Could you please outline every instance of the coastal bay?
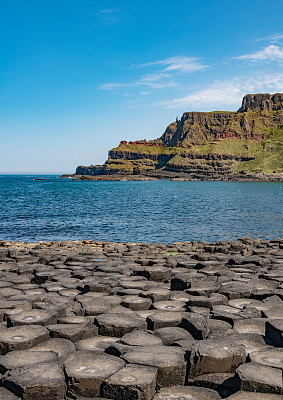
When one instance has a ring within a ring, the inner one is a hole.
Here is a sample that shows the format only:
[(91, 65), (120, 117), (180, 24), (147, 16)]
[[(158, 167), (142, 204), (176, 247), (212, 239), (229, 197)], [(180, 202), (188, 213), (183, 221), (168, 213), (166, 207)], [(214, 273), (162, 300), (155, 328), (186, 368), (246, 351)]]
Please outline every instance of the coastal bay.
[(38, 176), (1, 176), (0, 181), (0, 240), (20, 240), (29, 242), (59, 240), (77, 240), (88, 239), (118, 242), (157, 242), (170, 243), (177, 241), (205, 240), (209, 241), (230, 240), (246, 236), (265, 239), (274, 239), (282, 237), (282, 211), (283, 207), (282, 182), (219, 182), (207, 181), (184, 182), (165, 180), (143, 181), (74, 181), (70, 179), (60, 179), (55, 176), (41, 176), (42, 180), (36, 180)]

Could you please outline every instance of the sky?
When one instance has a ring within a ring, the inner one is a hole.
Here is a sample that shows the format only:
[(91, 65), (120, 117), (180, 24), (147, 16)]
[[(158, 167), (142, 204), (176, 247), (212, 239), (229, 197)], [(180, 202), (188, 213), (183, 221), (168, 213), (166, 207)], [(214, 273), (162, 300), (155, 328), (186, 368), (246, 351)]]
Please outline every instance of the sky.
[(194, 111), (236, 110), (240, 107), (242, 98), (247, 93), (283, 92), (283, 0), (273, 0), (272, 4), (264, 0), (237, 1), (217, 0), (52, 0), (0, 0), (0, 174), (53, 174), (74, 173), (78, 165), (102, 164), (107, 158), (108, 150), (118, 145), (121, 140), (153, 139), (160, 137), (168, 125), (185, 112)]

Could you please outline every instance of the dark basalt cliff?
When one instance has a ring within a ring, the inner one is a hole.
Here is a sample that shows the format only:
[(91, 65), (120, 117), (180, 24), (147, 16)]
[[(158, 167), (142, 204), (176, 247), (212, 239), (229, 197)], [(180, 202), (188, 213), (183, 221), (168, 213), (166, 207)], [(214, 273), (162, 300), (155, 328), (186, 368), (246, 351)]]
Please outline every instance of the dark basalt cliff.
[(118, 147), (109, 151), (108, 159), (103, 166), (79, 166), (76, 171), (76, 175), (89, 175), (96, 176), (100, 175), (127, 174), (163, 177), (162, 174), (167, 177), (169, 173), (181, 173), (192, 179), (222, 179), (240, 174), (271, 173), (283, 173), (283, 93), (274, 94), (247, 94), (243, 99), (241, 108), (236, 112), (217, 111), (213, 112), (187, 112), (183, 114), (182, 118), (170, 124), (159, 139), (148, 141), (144, 140), (133, 142), (122, 141)]

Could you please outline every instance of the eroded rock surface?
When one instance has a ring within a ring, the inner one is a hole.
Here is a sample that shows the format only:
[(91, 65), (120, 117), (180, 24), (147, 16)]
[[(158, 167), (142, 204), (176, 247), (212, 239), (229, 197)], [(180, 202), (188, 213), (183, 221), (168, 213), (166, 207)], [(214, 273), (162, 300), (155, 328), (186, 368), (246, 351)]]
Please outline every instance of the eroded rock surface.
[(11, 242), (0, 242), (0, 399), (51, 400), (115, 399), (120, 400), (185, 400), (217, 400), (221, 398), (266, 400), (281, 399), (283, 395), (283, 341), (283, 240), (264, 241), (245, 238), (232, 242), (207, 243), (201, 242), (188, 242), (171, 244), (109, 243), (88, 241), (76, 242), (55, 242), (34, 244)]

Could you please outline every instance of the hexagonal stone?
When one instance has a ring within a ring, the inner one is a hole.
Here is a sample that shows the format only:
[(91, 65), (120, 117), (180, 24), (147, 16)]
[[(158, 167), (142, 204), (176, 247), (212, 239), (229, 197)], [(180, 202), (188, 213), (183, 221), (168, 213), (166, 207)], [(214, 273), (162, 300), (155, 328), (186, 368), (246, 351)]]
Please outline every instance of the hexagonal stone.
[(50, 336), (54, 338), (64, 338), (69, 340), (73, 342), (77, 342), (79, 340), (97, 335), (98, 334), (98, 330), (96, 326), (92, 325), (92, 326), (81, 325), (77, 324), (56, 324), (54, 325), (48, 325), (47, 328), (50, 332)]
[(114, 374), (125, 366), (125, 362), (118, 358), (105, 354), (101, 354), (82, 352), (77, 352), (73, 355), (67, 357), (64, 363), (65, 370), (68, 378), (68, 385), (71, 391), (77, 395), (89, 397), (94, 396), (100, 396), (101, 386), (104, 383), (108, 377)]
[(124, 296), (124, 298), (121, 304), (121, 305), (134, 311), (143, 310), (148, 310), (152, 303), (152, 301), (148, 298), (137, 296)]
[(232, 327), (228, 322), (216, 319), (210, 319), (209, 322), (209, 331), (208, 338), (215, 338), (223, 336), (225, 333), (229, 331)]
[(232, 394), (238, 389), (239, 383), (235, 377), (235, 373), (215, 373), (211, 374), (207, 374), (199, 376), (190, 381), (189, 384), (196, 386), (204, 387), (215, 390), (219, 393), (221, 397), (227, 397)]
[(35, 325), (41, 325), (45, 326), (51, 324), (55, 324), (57, 321), (57, 314), (43, 310), (35, 309), (33, 309), (31, 310), (22, 311), (13, 315), (14, 316), (10, 315), (7, 320), (7, 325), (10, 326)]
[(264, 318), (251, 318), (249, 319), (243, 319), (235, 321), (233, 328), (234, 331), (238, 333), (252, 333), (257, 334), (263, 336), (265, 335), (265, 331), (266, 319)]
[(160, 387), (177, 385), (185, 383), (186, 366), (185, 355), (185, 351), (177, 347), (155, 346), (150, 346), (146, 347), (140, 347), (124, 354), (123, 358), (129, 363), (135, 364), (146, 365), (158, 368), (157, 381), (157, 385)]
[(186, 313), (182, 320), (181, 327), (185, 329), (197, 340), (205, 339), (208, 335), (209, 331), (209, 318), (208, 316), (194, 313)]
[(126, 345), (133, 346), (154, 346), (161, 345), (163, 344), (161, 339), (157, 336), (155, 336), (152, 332), (143, 330), (138, 330), (136, 329), (130, 333), (128, 333), (121, 338), (120, 342)]
[(148, 324), (148, 329), (153, 330), (164, 327), (175, 327), (180, 325), (182, 321), (182, 318), (184, 314), (183, 312), (158, 311), (157, 312), (149, 316), (148, 316), (147, 320)]
[(24, 400), (44, 400), (48, 399), (53, 400), (62, 400), (64, 397), (66, 392), (65, 375), (60, 365), (56, 363), (41, 363), (43, 364), (30, 365), (25, 367), (12, 369), (5, 374), (2, 382), (5, 387), (13, 392)]
[(66, 339), (62, 338), (52, 338), (48, 340), (35, 346), (30, 350), (32, 351), (36, 351), (36, 352), (40, 351), (44, 352), (49, 351), (53, 352), (58, 358), (59, 362), (60, 358), (66, 356), (66, 355), (76, 351), (74, 344), (70, 341)]
[(246, 358), (245, 348), (238, 344), (227, 338), (209, 339), (199, 341), (194, 344), (191, 349), (189, 376), (191, 378), (201, 375), (215, 373), (229, 373), (234, 372), (239, 365), (245, 362)]
[(279, 394), (283, 394), (282, 370), (275, 368), (251, 362), (251, 363), (244, 364), (239, 367), (236, 372), (240, 380), (240, 386), (241, 390), (252, 392), (258, 392)]
[(266, 322), (266, 326), (265, 333), (266, 338), (270, 340), (274, 345), (279, 347), (283, 347), (283, 319), (276, 319), (274, 320), (270, 320)]
[(165, 327), (163, 328), (155, 329), (154, 334), (157, 336), (161, 339), (164, 345), (170, 345), (175, 342), (181, 340), (190, 340), (194, 338), (192, 336), (189, 332), (182, 328), (178, 327)]
[(47, 340), (49, 336), (49, 332), (45, 327), (38, 325), (31, 325), (29, 326), (22, 326), (14, 327), (1, 331), (0, 332), (0, 353), (5, 354), (10, 351), (15, 350), (20, 350), (29, 349), (42, 342)]
[(270, 348), (270, 347), (265, 350), (260, 351), (251, 353), (250, 356), (251, 361), (260, 364), (277, 368), (281, 368), (283, 371), (283, 349), (279, 348)]
[(146, 321), (140, 318), (138, 318), (131, 314), (130, 315), (122, 314), (108, 313), (110, 314), (104, 314), (98, 315), (95, 319), (95, 323), (98, 327), (99, 331), (99, 335), (105, 336), (120, 337), (124, 336), (127, 333), (131, 332), (135, 329), (146, 329), (147, 327)]
[(150, 367), (131, 364), (129, 364), (108, 378), (103, 386), (102, 391), (104, 396), (111, 399), (121, 400), (126, 399), (151, 400), (155, 392), (157, 375), (157, 368)]
[(282, 400), (282, 396), (280, 395), (264, 393), (259, 393), (242, 391), (238, 391), (238, 392), (229, 397), (229, 400)]
[(20, 398), (5, 388), (4, 387), (0, 387), (0, 400), (19, 400)]
[(154, 396), (153, 400), (220, 400), (221, 398), (216, 391), (206, 388), (199, 387), (181, 386), (177, 386), (169, 388), (163, 388)]
[(76, 349), (80, 351), (94, 351), (103, 353), (105, 350), (107, 348), (118, 341), (119, 340), (117, 337), (103, 336), (95, 336), (97, 337), (93, 337), (81, 340), (76, 343)]
[(69, 316), (61, 318), (58, 320), (58, 324), (73, 324), (86, 325), (88, 326), (92, 324), (92, 322), (91, 317), (82, 316), (76, 315), (72, 315), (70, 316)]
[(28, 350), (24, 350), (22, 351), (13, 351), (8, 353), (4, 356), (0, 358), (0, 369), (1, 373), (5, 373), (8, 370), (16, 368), (20, 368), (29, 365), (37, 364), (39, 363), (56, 361), (57, 357), (56, 354), (50, 351), (44, 351), (44, 352)]
[(186, 311), (187, 305), (186, 307), (186, 303), (179, 301), (167, 300), (169, 301), (158, 301), (153, 303), (152, 307), (155, 309), (163, 311), (180, 312), (182, 312)]
[(266, 344), (262, 336), (257, 334), (251, 333), (245, 333), (241, 334), (235, 333), (232, 330), (231, 334), (230, 332), (225, 335), (228, 339), (229, 338), (239, 345), (241, 345), (245, 348), (246, 354), (250, 356), (252, 353), (266, 349)]
[(169, 283), (172, 274), (172, 270), (166, 267), (157, 265), (153, 265), (155, 266), (150, 266), (143, 269), (140, 269), (133, 272), (137, 275), (142, 276), (143, 276), (152, 281), (168, 281)]

